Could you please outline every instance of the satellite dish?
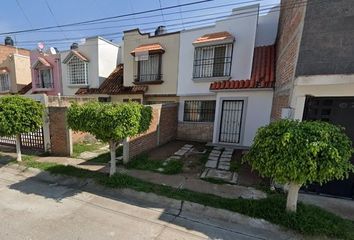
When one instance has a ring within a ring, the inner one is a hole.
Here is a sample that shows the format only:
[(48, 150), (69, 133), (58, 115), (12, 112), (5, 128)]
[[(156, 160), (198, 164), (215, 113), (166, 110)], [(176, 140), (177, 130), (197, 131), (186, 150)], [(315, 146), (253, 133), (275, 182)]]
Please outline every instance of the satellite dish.
[(50, 47), (50, 49), (49, 49), (51, 54), (55, 55), (56, 53), (57, 55), (57, 51), (54, 47)]
[(45, 44), (43, 42), (39, 42), (37, 45), (38, 50), (41, 52), (42, 52), (45, 47)]

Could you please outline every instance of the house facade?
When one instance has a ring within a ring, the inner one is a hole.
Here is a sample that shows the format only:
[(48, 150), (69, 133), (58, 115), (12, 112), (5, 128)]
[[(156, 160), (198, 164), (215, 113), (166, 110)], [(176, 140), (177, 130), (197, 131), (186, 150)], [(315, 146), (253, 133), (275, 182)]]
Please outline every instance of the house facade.
[(13, 46), (13, 42), (10, 38), (6, 38), (5, 45), (0, 45), (0, 94), (13, 94), (18, 93), (27, 85), (31, 83), (30, 56), (30, 51), (25, 49), (17, 48)]
[(62, 94), (62, 82), (60, 54), (53, 48), (52, 52), (44, 52), (37, 50), (32, 51), (30, 56), (31, 64), (32, 86), (32, 93), (43, 93), (49, 95), (55, 95)]
[(98, 88), (117, 66), (120, 62), (121, 57), (120, 46), (101, 37), (97, 36), (97, 37), (86, 38), (84, 44), (78, 44), (74, 43), (68, 51), (61, 52), (60, 56), (61, 60), (62, 83), (63, 95), (68, 96), (74, 95), (81, 88)]
[[(272, 115), (272, 119), (289, 118), (301, 120), (319, 120), (326, 121), (343, 126), (348, 136), (354, 140), (354, 51), (353, 31), (354, 27), (354, 10), (352, 1), (330, 1), (314, 0), (306, 6), (300, 4), (291, 8), (285, 8), (289, 4), (294, 4), (294, 0), (283, 0), (280, 17), (277, 50), (277, 59), (276, 82)], [(316, 185), (310, 185), (309, 190), (321, 193), (352, 198), (354, 197), (354, 176), (352, 173), (347, 180), (331, 182), (322, 186)]]
[(146, 90), (142, 97), (142, 102), (149, 104), (153, 103), (174, 102), (178, 102), (177, 92), (178, 70), (179, 59), (180, 37), (179, 32), (167, 33), (165, 29), (161, 25), (155, 32), (153, 36), (148, 33), (141, 33), (138, 28), (124, 32), (124, 55), (123, 59), (124, 65), (124, 86), (145, 86)]
[(246, 147), (250, 146), (258, 128), (269, 123), (272, 105), (273, 94), (275, 58), (275, 50), (274, 46), (277, 28), (278, 12), (274, 11), (262, 16), (246, 13), (252, 12), (259, 13), (259, 4), (245, 7), (234, 9), (229, 17), (216, 22), (215, 25), (190, 30), (180, 31), (180, 47), (177, 95), (180, 99), (179, 104), (178, 138), (210, 142), (218, 144)]

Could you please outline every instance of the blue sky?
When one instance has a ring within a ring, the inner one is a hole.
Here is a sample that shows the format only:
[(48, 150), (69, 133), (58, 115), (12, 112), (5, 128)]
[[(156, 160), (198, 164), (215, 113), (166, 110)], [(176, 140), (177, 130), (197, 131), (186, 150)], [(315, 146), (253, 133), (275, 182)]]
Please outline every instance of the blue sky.
[[(209, 2), (161, 11), (115, 19), (104, 23), (83, 25), (52, 29), (26, 33), (13, 34), (9, 36), (14, 38), (18, 46), (32, 49), (36, 47), (37, 43), (41, 41), (45, 43), (47, 47), (56, 47), (63, 50), (68, 48), (72, 42), (77, 41), (85, 37), (99, 35), (115, 42), (121, 42), (122, 31), (138, 27), (147, 32), (152, 32), (155, 27), (159, 25), (166, 25), (168, 30), (173, 31), (205, 25), (211, 24), (215, 19), (230, 14), (232, 8), (251, 4), (260, 3), (265, 12), (280, 0), (261, 0), (257, 1), (247, 0), (214, 0)], [(201, 0), (10, 0), (2, 2), (2, 13), (0, 16), (0, 33), (40, 27), (61, 25), (70, 23), (143, 11), (157, 8), (170, 6), (200, 1)], [(0, 35), (0, 41), (2, 42), (5, 35)]]

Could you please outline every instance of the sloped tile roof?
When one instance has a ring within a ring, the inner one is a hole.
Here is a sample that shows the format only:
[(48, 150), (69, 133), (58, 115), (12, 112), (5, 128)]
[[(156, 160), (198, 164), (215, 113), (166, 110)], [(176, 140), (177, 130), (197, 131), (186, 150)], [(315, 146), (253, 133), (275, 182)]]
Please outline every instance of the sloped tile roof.
[(30, 84), (25, 85), (22, 89), (18, 91), (18, 93), (23, 95), (24, 94), (25, 94), (31, 90), (32, 88), (32, 82), (28, 83)]
[(232, 36), (229, 32), (223, 31), (224, 32), (219, 32), (208, 34), (206, 34), (196, 39), (193, 43), (193, 44), (206, 43), (217, 41), (223, 41), (230, 40), (234, 40), (234, 36)]
[(95, 94), (113, 95), (124, 94), (145, 94), (143, 93), (147, 91), (147, 86), (142, 85), (138, 86), (123, 86), (123, 65), (121, 64), (117, 66), (117, 67), (106, 79), (100, 86), (99, 88), (81, 88), (75, 93), (76, 95)]
[(147, 52), (145, 51), (152, 52), (164, 52), (164, 48), (158, 43), (153, 43), (151, 44), (144, 44), (137, 47), (130, 52), (133, 56), (136, 53), (143, 52)]
[(10, 70), (6, 67), (0, 67), (0, 73), (8, 73), (9, 71)]
[(238, 89), (263, 88), (273, 88), (275, 81), (275, 45), (269, 46), (256, 47), (254, 51), (253, 63), (252, 68), (251, 79), (240, 80), (236, 80), (218, 81), (211, 83), (210, 90)]
[(81, 53), (76, 50), (71, 50), (69, 54), (67, 56), (63, 61), (63, 63), (66, 63), (74, 56), (78, 57), (80, 60), (87, 62), (89, 62), (88, 58), (86, 57)]
[(41, 64), (46, 67), (51, 67), (51, 65), (46, 59), (42, 57), (38, 57), (36, 62), (33, 64), (32, 68), (34, 68), (38, 67), (39, 64)]

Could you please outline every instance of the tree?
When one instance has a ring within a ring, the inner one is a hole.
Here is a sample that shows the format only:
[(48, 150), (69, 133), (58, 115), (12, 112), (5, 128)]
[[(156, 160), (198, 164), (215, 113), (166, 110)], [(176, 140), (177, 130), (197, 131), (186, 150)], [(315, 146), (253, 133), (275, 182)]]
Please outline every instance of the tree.
[(21, 138), (21, 134), (25, 133), (29, 133), (35, 131), (41, 127), (43, 123), (43, 118), (44, 108), (43, 104), (29, 98), (18, 96), (6, 96), (0, 98), (0, 136), (5, 136), (9, 137), (16, 136), (16, 145), (17, 161), (22, 161), (21, 151), (20, 144)]
[(350, 161), (353, 150), (351, 141), (345, 134), (342, 128), (325, 122), (315, 121), (305, 121), (301, 122), (293, 120), (279, 120), (259, 129), (249, 152), (245, 155), (244, 160), (249, 162), (253, 169), (257, 170), (263, 176), (269, 177), (280, 183), (289, 183), (289, 188), (287, 198), (286, 210), (296, 212), (298, 193), (301, 186), (315, 182), (322, 184), (331, 180), (348, 178), (349, 172), (354, 171), (353, 166)]
[(116, 156), (115, 152), (117, 147), (117, 144), (126, 138), (134, 136), (145, 131), (149, 128), (152, 116), (152, 111), (151, 107), (145, 106), (134, 102), (115, 104), (94, 102), (90, 102), (82, 105), (79, 105), (75, 103), (69, 107), (67, 120), (70, 128), (73, 130), (88, 132), (94, 135), (98, 139), (109, 144), (111, 158), (110, 165), (110, 175), (113, 175), (116, 171)]

